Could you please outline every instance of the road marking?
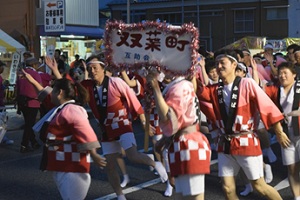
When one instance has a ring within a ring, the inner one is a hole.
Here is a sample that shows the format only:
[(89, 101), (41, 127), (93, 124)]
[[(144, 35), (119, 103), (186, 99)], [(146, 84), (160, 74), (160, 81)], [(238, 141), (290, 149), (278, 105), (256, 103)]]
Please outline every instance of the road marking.
[[(124, 195), (130, 193), (137, 191), (142, 189), (156, 184), (161, 182), (161, 179), (159, 178), (155, 179), (154, 179), (144, 183), (131, 187), (124, 190), (123, 189), (123, 193)], [(94, 199), (97, 200), (107, 200), (117, 198), (116, 194), (114, 193), (112, 194), (110, 194), (100, 198)]]
[(215, 160), (211, 160), (210, 165), (213, 165), (219, 162), (218, 161), (216, 158)]
[(285, 188), (289, 187), (289, 182), (287, 177), (286, 179), (285, 179), (280, 182), (275, 186), (273, 187), (278, 191)]
[[(143, 189), (161, 182), (161, 179), (159, 178), (155, 179), (154, 179), (144, 183), (131, 187), (124, 190), (123, 191), (124, 196), (126, 194), (127, 194)], [(116, 194), (114, 193), (107, 195), (103, 197), (100, 197), (94, 200), (107, 200), (117, 198)], [(216, 159), (211, 161), (210, 165), (214, 165), (214, 164), (218, 163), (218, 160)], [(143, 152), (143, 150), (139, 150), (139, 152)]]

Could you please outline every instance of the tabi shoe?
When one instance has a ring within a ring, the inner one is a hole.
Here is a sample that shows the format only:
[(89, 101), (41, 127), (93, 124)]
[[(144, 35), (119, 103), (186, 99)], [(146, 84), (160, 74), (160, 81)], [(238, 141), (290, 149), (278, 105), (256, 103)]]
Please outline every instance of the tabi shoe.
[(161, 179), (161, 180), (163, 183), (167, 181), (168, 180), (168, 176), (166, 170), (161, 162), (157, 161), (156, 163), (155, 161), (155, 169), (158, 173)]

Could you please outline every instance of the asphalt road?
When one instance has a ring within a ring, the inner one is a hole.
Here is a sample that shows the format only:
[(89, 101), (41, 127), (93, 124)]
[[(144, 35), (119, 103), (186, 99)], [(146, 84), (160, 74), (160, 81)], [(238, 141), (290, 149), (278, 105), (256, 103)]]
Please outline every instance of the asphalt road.
[[(41, 156), (41, 150), (37, 150), (33, 152), (24, 154), (19, 153), (21, 139), (22, 137), (22, 129), (23, 121), (22, 116), (16, 115), (15, 110), (9, 110), (8, 130), (7, 135), (16, 142), (12, 145), (8, 145), (0, 144), (0, 200), (56, 200), (61, 198), (57, 189), (52, 179), (51, 172), (42, 172), (38, 169)], [(159, 182), (159, 177), (150, 171), (148, 167), (131, 163), (125, 158), (128, 172), (131, 181), (124, 190), (124, 192), (128, 200), (159, 200), (172, 199), (172, 197), (164, 197), (163, 195), (166, 185)], [(86, 200), (116, 199), (112, 189), (108, 182), (105, 172), (92, 164), (91, 171), (92, 182)], [(271, 146), (279, 159), (271, 165), (273, 170), (274, 178), (270, 185), (274, 186), (278, 189), (284, 200), (292, 200), (293, 198), (286, 179), (287, 175), (287, 169), (281, 164), (280, 151), (279, 145), (276, 143)], [(210, 200), (219, 200), (224, 198), (221, 188), (220, 180), (217, 175), (217, 167), (216, 154), (213, 152), (211, 169), (211, 173), (206, 176), (205, 195), (205, 199)], [(139, 148), (142, 152), (143, 146), (144, 134), (139, 124), (135, 121), (134, 126), (135, 134)], [(256, 200), (265, 199), (254, 192), (245, 198), (240, 196), (240, 200)], [(237, 178), (237, 191), (243, 190), (243, 184), (239, 178)]]

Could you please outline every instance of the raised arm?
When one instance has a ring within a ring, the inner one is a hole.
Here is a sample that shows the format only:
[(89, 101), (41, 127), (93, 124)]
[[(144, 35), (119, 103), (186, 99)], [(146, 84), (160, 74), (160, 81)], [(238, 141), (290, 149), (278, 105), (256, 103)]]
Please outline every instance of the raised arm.
[(41, 91), (45, 88), (37, 81), (28, 73), (23, 69), (22, 68), (23, 75), (36, 89), (39, 93)]
[(250, 58), (250, 62), (253, 70), (252, 71), (252, 77), (257, 84), (260, 84), (260, 80), (258, 74), (258, 70), (257, 65), (254, 59), (252, 58)]
[(272, 55), (269, 53), (265, 52), (264, 55), (264, 56), (268, 62), (271, 68), (271, 72), (275, 78), (276, 76), (277, 78), (278, 73), (277, 69), (274, 65), (273, 63), (274, 59), (273, 55)]
[(134, 88), (132, 87), (136, 87), (137, 84), (135, 79), (133, 79), (131, 80), (128, 76), (125, 70), (123, 70), (122, 72), (121, 70), (121, 75), (123, 79), (129, 86), (129, 87)]
[(151, 72), (146, 76), (147, 80), (151, 85), (151, 86), (153, 89), (153, 94), (155, 99), (156, 105), (156, 106), (160, 120), (160, 121), (165, 122), (168, 120), (169, 120), (167, 115), (169, 108), (169, 107), (165, 101), (161, 92), (158, 82), (157, 77), (158, 73), (156, 72)]
[(62, 77), (62, 76), (59, 71), (58, 68), (58, 66), (56, 60), (53, 58), (48, 57), (50, 56), (46, 56), (45, 61), (46, 65), (51, 69), (53, 73), (56, 78), (57, 79), (63, 78)]
[(198, 63), (201, 68), (202, 75), (205, 86), (206, 85), (210, 84), (209, 83), (209, 78), (206, 72), (205, 63), (205, 61), (203, 57), (202, 58)]
[(85, 73), (84, 76), (84, 80), (87, 80), (89, 78), (88, 75), (88, 71), (87, 67), (86, 62), (82, 60), (82, 64), (85, 70), (84, 73)]

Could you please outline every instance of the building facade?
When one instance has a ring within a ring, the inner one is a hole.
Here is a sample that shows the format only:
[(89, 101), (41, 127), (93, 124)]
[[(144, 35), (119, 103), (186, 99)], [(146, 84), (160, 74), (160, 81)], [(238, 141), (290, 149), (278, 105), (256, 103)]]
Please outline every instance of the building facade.
[(111, 19), (128, 21), (127, 13), (130, 13), (130, 22), (139, 22), (143, 20), (158, 20), (176, 25), (193, 22), (199, 29), (200, 35), (200, 43), (201, 47), (211, 51), (216, 50), (247, 36), (262, 37), (272, 40), (281, 39), (289, 37), (300, 37), (300, 11), (300, 2), (296, 0), (205, 0), (135, 0), (112, 0), (107, 5), (111, 12)]

